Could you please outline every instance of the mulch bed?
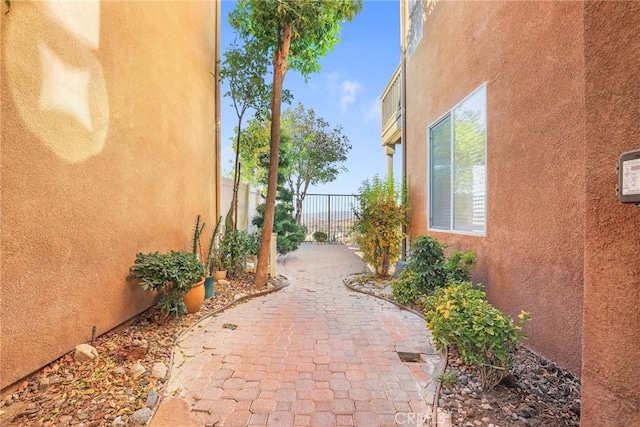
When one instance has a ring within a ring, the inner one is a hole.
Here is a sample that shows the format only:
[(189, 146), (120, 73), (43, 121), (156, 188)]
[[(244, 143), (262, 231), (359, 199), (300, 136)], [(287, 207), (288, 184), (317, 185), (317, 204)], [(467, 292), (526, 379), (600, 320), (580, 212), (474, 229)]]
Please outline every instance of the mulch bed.
[[(447, 356), (447, 366), (444, 377), (455, 379), (453, 383), (442, 385), (439, 395), (438, 406), (449, 412), (454, 426), (473, 427), (477, 426), (496, 427), (521, 426), (551, 427), (560, 426), (579, 426), (581, 384), (578, 378), (550, 361), (535, 354), (523, 347), (519, 347), (514, 354), (514, 364), (511, 374), (502, 383), (490, 390), (483, 390), (480, 383), (480, 375), (476, 369), (463, 363), (454, 347), (450, 346)], [(391, 278), (374, 278), (369, 273), (348, 278), (346, 283), (358, 290), (395, 302), (392, 295), (381, 292), (389, 285)], [(420, 301), (404, 306), (418, 313), (423, 312), (425, 306)]]
[[(96, 338), (95, 346), (100, 356), (94, 360), (80, 363), (74, 361), (73, 351), (26, 378), (9, 392), (5, 393), (0, 401), (0, 425), (8, 427), (31, 426), (63, 426), (82, 425), (86, 427), (120, 425), (131, 425), (130, 416), (137, 410), (146, 407), (148, 395), (157, 393), (162, 396), (168, 377), (156, 378), (151, 375), (154, 365), (161, 363), (170, 368), (172, 352), (176, 338), (184, 331), (199, 321), (247, 296), (283, 287), (287, 282), (283, 279), (271, 279), (266, 289), (258, 289), (254, 286), (252, 273), (230, 281), (225, 287), (217, 284), (215, 297), (205, 301), (199, 312), (176, 319), (172, 318), (159, 326), (160, 311), (154, 306), (136, 317), (126, 326), (122, 326)], [(143, 365), (145, 373), (136, 378), (130, 369), (137, 364)]]
[(450, 412), (454, 426), (491, 426), (495, 427), (518, 426), (579, 426), (580, 402), (580, 382), (575, 376), (551, 362), (535, 354), (523, 347), (519, 347), (514, 355), (515, 361), (512, 374), (491, 390), (483, 390), (480, 385), (479, 374), (474, 368), (464, 365), (454, 347), (450, 347), (448, 354), (447, 372), (453, 373), (459, 379), (453, 384), (443, 385), (440, 392), (439, 406)]

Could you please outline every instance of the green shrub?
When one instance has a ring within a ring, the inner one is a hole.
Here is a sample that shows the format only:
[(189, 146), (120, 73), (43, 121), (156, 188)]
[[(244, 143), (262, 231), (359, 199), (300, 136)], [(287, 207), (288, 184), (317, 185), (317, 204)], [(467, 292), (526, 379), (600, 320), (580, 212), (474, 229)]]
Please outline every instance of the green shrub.
[(499, 383), (508, 373), (513, 364), (512, 353), (519, 338), (526, 338), (522, 333), (522, 328), (530, 318), (529, 313), (522, 311), (519, 316), (520, 324), (515, 324), (512, 318), (506, 315), (486, 301), (484, 292), (474, 288), (471, 282), (453, 282), (447, 287), (438, 289), (433, 295), (425, 298), (425, 316), (428, 328), (432, 331), (437, 348), (441, 348), (449, 344), (455, 345), (465, 363), (475, 366), (480, 370), (483, 387), (492, 387)]
[(408, 267), (416, 273), (418, 280), (416, 284), (421, 294), (428, 294), (432, 292), (436, 289), (442, 287), (446, 284), (446, 274), (444, 269), (445, 261), (444, 246), (435, 239), (429, 236), (424, 235), (416, 238), (412, 244), (412, 252), (409, 259), (409, 263)]
[(147, 254), (138, 253), (134, 265), (130, 267), (130, 273), (127, 279), (140, 279), (140, 285), (144, 290), (157, 291), (161, 293), (162, 297), (158, 304), (162, 310), (174, 316), (179, 316), (186, 313), (186, 308), (181, 298), (204, 276), (204, 267), (194, 254), (181, 251), (171, 251), (167, 253), (156, 252)]
[(414, 302), (419, 296), (432, 294), (435, 290), (445, 286), (452, 281), (468, 281), (470, 277), (470, 271), (475, 263), (475, 257), (474, 252), (465, 253), (453, 250), (449, 259), (444, 255), (446, 246), (429, 236), (424, 235), (416, 238), (413, 243), (408, 265), (403, 269), (398, 278), (392, 282), (393, 294), (397, 301), (403, 304)]
[[(278, 202), (275, 207), (273, 232), (277, 233), (277, 239), (276, 244), (278, 253), (282, 255), (295, 251), (305, 239), (305, 234), (300, 226), (296, 223), (292, 213), (294, 209), (292, 202), (293, 197), (292, 193), (282, 188), (279, 188), (278, 195)], [(261, 229), (264, 222), (264, 217), (266, 205), (262, 204), (257, 207), (257, 214), (251, 223)]]
[(416, 273), (412, 270), (408, 268), (404, 268), (399, 277), (391, 282), (392, 291), (394, 299), (401, 304), (409, 304), (414, 302), (420, 297), (420, 293), (416, 285), (418, 278)]
[(360, 188), (361, 195), (359, 207), (354, 207), (355, 221), (353, 229), (356, 233), (356, 242), (363, 254), (363, 260), (372, 266), (376, 276), (387, 276), (391, 264), (397, 261), (400, 251), (400, 246), (402, 238), (402, 227), (406, 222), (406, 207), (400, 189), (395, 186), (392, 179), (382, 179), (376, 176), (370, 181), (364, 181)]
[(435, 239), (428, 236), (419, 236), (413, 242), (408, 264), (400, 273), (399, 277), (391, 283), (394, 298), (401, 304), (406, 304), (415, 302), (420, 295), (426, 295), (431, 293), (436, 289), (445, 285), (446, 281), (444, 246)]
[(228, 275), (235, 277), (242, 275), (245, 272), (247, 256), (257, 254), (256, 245), (256, 239), (254, 235), (242, 230), (228, 230), (223, 236), (220, 242), (219, 254), (218, 255), (221, 261), (220, 265), (223, 270), (226, 270)]
[(465, 253), (455, 250), (453, 250), (444, 265), (444, 270), (446, 278), (446, 282), (459, 281), (470, 281), (470, 271), (475, 264), (475, 254), (473, 251)]
[(315, 241), (318, 242), (322, 243), (326, 241), (328, 237), (327, 234), (321, 231), (315, 231), (312, 236)]

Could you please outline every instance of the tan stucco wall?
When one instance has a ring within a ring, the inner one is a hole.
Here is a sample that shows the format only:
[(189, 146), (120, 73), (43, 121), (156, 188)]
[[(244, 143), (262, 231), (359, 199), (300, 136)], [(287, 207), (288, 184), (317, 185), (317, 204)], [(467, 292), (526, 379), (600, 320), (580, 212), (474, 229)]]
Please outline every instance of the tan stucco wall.
[(217, 83), (210, 73), (215, 70), (217, 2), (87, 2), (12, 2), (11, 11), (2, 17), (1, 120), (1, 269), (1, 388), (10, 384), (91, 338), (93, 324), (100, 335), (152, 305), (151, 295), (124, 280), (137, 252), (189, 248), (190, 233), (196, 213), (215, 219), (217, 163), (215, 98)]
[[(475, 250), (478, 264), (474, 269), (474, 280), (485, 283), (490, 302), (511, 315), (517, 315), (521, 309), (531, 312), (533, 318), (526, 330), (530, 337), (527, 346), (576, 373), (581, 369), (581, 347), (584, 213), (584, 83), (582, 5), (578, 2), (452, 2), (440, 1), (425, 19), (423, 37), (407, 64), (407, 166), (411, 216), (410, 235), (428, 234), (458, 250)], [(485, 81), (487, 89), (487, 233), (483, 238), (427, 230), (428, 127)]]
[(620, 153), (640, 149), (640, 37), (640, 2), (585, 3), (585, 5), (586, 123), (585, 155), (586, 159), (586, 228), (585, 251), (584, 332), (581, 425), (585, 427), (640, 426), (640, 373), (638, 360), (640, 349), (640, 207), (620, 203), (614, 192), (617, 184), (615, 167)]

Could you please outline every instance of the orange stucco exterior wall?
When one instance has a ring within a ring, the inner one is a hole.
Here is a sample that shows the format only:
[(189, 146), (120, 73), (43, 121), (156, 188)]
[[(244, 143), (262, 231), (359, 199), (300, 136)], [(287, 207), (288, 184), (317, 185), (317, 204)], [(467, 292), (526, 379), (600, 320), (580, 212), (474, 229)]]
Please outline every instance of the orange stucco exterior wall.
[(617, 177), (614, 169), (620, 153), (640, 149), (640, 36), (640, 2), (586, 2), (584, 10), (585, 42), (586, 114), (585, 165), (586, 187), (586, 214), (584, 308), (584, 328), (581, 425), (587, 427), (640, 425), (640, 375), (638, 360), (640, 349), (640, 207), (620, 203), (615, 193)]
[[(584, 76), (582, 3), (576, 2), (439, 2), (428, 13), (425, 3), (424, 33), (406, 68), (406, 125), (407, 179), (411, 213), (410, 236), (429, 234), (456, 249), (475, 252), (478, 263), (474, 270), (474, 280), (485, 284), (489, 299), (494, 305), (515, 317), (521, 310), (529, 311), (533, 318), (526, 330), (531, 339), (524, 344), (577, 374), (581, 367), (582, 312), (584, 235)], [(428, 127), (483, 83), (487, 93), (487, 211), (486, 236), (479, 237), (428, 230)]]
[(109, 1), (47, 2), (12, 2), (10, 13), (1, 15), (2, 34), (1, 97), (1, 388), (5, 387), (90, 339), (93, 325), (100, 335), (152, 305), (152, 296), (125, 280), (137, 252), (189, 249), (190, 233), (196, 214), (216, 219), (219, 152), (217, 142), (215, 67), (218, 41), (219, 5), (215, 2), (113, 2)]

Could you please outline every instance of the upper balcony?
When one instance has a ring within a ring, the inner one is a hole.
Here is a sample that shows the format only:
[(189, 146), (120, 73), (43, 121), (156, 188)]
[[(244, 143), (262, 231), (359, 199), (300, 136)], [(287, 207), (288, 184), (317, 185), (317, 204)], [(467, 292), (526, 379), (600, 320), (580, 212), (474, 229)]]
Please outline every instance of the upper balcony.
[(401, 143), (402, 126), (401, 121), (401, 79), (400, 66), (398, 66), (383, 92), (381, 96), (382, 118), (382, 145), (388, 145), (392, 146)]

